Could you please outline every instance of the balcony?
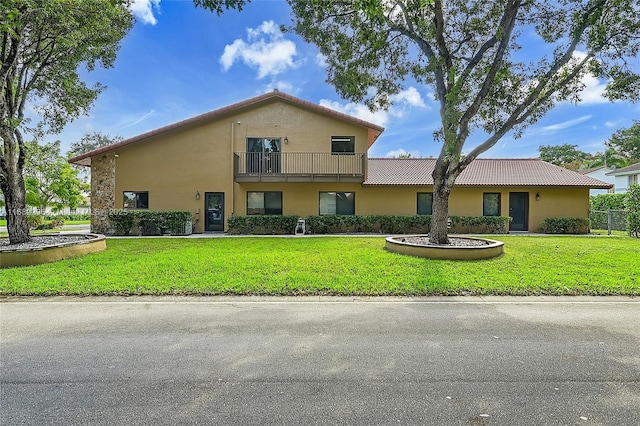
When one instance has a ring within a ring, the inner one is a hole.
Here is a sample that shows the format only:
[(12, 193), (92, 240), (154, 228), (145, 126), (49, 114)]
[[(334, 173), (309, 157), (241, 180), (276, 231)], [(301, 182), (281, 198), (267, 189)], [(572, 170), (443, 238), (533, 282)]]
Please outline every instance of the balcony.
[(335, 154), (327, 153), (285, 152), (256, 153), (252, 152), (235, 152), (234, 157), (234, 181), (239, 182), (344, 182), (364, 182), (366, 156), (362, 153)]

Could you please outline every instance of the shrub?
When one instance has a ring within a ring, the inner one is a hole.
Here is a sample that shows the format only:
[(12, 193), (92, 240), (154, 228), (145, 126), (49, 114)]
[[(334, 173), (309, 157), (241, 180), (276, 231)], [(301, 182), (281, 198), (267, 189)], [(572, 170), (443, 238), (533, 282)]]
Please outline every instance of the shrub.
[(458, 233), (491, 234), (505, 234), (509, 232), (509, 224), (512, 219), (511, 217), (497, 216), (451, 216), (451, 233)]
[(27, 216), (27, 222), (30, 229), (33, 230), (40, 229), (44, 224), (44, 216), (35, 214), (30, 214), (28, 215)]
[(582, 218), (545, 218), (540, 227), (540, 232), (550, 234), (584, 234), (588, 232), (589, 220)]
[(294, 234), (295, 228), (299, 217), (290, 215), (254, 215), (242, 216), (232, 215), (228, 220), (228, 232), (232, 234), (276, 235), (283, 235)]
[(45, 215), (44, 219), (47, 220), (54, 220), (62, 218), (66, 221), (87, 221), (91, 219), (91, 215), (89, 214), (81, 214), (77, 213), (79, 214), (61, 214), (55, 215), (49, 214)]
[(117, 235), (129, 235), (135, 223), (134, 216), (134, 211), (120, 210), (113, 210), (108, 213), (107, 218), (109, 224), (113, 229), (114, 233)]
[(114, 210), (109, 213), (107, 218), (116, 235), (129, 235), (133, 229), (137, 227), (139, 232), (143, 235), (160, 235), (164, 233), (171, 233), (176, 235), (188, 234), (192, 232), (188, 225), (192, 222), (192, 216), (190, 211), (171, 211), (125, 210)]
[(627, 226), (627, 230), (630, 236), (640, 237), (640, 184), (634, 184), (629, 186), (625, 195), (625, 207), (628, 212), (626, 218)]
[[(320, 234), (346, 233), (353, 232), (396, 234), (420, 233), (427, 234), (430, 230), (431, 216), (423, 215), (404, 216), (403, 215), (313, 215), (305, 218), (307, 233)], [(229, 233), (236, 234), (293, 234), (299, 216), (233, 216), (229, 218)], [(464, 233), (507, 233), (510, 218), (506, 217), (452, 217), (453, 232)]]
[(590, 210), (593, 211), (621, 210), (625, 209), (624, 203), (625, 195), (623, 194), (601, 194), (590, 197)]

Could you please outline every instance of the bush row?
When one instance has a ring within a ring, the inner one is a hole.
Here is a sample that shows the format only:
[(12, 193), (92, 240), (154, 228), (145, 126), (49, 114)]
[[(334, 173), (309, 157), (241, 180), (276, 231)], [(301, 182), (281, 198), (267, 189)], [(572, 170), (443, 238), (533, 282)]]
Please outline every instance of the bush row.
[(46, 214), (44, 217), (45, 220), (50, 220), (63, 219), (66, 221), (86, 221), (91, 220), (91, 214), (81, 214)]
[(541, 232), (549, 234), (584, 234), (588, 233), (590, 220), (583, 218), (545, 218), (540, 227)]
[(109, 212), (107, 218), (113, 234), (118, 235), (129, 235), (133, 234), (148, 235), (161, 235), (166, 233), (170, 233), (174, 235), (183, 235), (192, 233), (192, 216), (190, 211), (159, 211), (137, 210), (114, 210)]
[(61, 228), (65, 225), (65, 218), (61, 216), (50, 216), (51, 220), (42, 215), (27, 215), (27, 222), (31, 230), (43, 230)]
[[(422, 215), (418, 216), (386, 215), (333, 215), (319, 216), (305, 217), (306, 233), (319, 234), (348, 233), (353, 232), (396, 234), (409, 233), (428, 233), (430, 229), (431, 216)], [(295, 216), (274, 216), (264, 215), (238, 216), (234, 215), (228, 219), (229, 233), (234, 234), (274, 235), (293, 234), (299, 217)], [(470, 233), (493, 234), (508, 233), (509, 217), (471, 217), (451, 216), (451, 232), (456, 233)]]

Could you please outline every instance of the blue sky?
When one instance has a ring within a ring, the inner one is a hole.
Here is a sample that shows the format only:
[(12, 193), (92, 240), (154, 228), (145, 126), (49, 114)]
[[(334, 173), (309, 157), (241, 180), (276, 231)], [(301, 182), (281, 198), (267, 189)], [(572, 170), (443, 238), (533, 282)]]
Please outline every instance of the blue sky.
[[(333, 87), (325, 82), (325, 69), (317, 49), (294, 34), (281, 34), (278, 30), (279, 24), (291, 24), (290, 8), (283, 0), (259, 0), (247, 5), (242, 12), (228, 11), (219, 17), (211, 12), (194, 8), (192, 0), (137, 0), (132, 7), (137, 19), (136, 24), (123, 41), (114, 68), (84, 74), (86, 81), (103, 83), (107, 88), (98, 98), (88, 116), (80, 118), (68, 125), (61, 134), (49, 136), (47, 140), (61, 139), (65, 152), (71, 143), (80, 139), (85, 133), (97, 131), (114, 136), (130, 137), (276, 89), (383, 126), (387, 129), (370, 150), (369, 157), (386, 157), (409, 151), (414, 156), (438, 156), (441, 144), (433, 141), (432, 132), (439, 127), (438, 105), (433, 101), (430, 87), (409, 84), (389, 111), (372, 113), (364, 106), (351, 103), (340, 98)], [(575, 144), (581, 150), (593, 153), (603, 150), (603, 143), (618, 129), (631, 126), (632, 120), (640, 118), (640, 105), (627, 102), (612, 103), (601, 97), (604, 83), (588, 76), (585, 80), (586, 87), (581, 104), (560, 104), (534, 126), (528, 128), (520, 139), (515, 140), (508, 135), (482, 157), (489, 158), (522, 158), (537, 157), (539, 145)], [(524, 51), (535, 50), (539, 46), (524, 46)]]

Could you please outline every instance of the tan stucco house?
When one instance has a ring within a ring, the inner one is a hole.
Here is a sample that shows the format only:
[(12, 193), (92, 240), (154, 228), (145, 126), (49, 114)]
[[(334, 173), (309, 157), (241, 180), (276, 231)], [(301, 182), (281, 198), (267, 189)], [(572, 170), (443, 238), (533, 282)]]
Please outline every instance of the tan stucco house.
[[(183, 121), (176, 123), (70, 159), (71, 163), (91, 167), (92, 231), (103, 232), (107, 229), (106, 214), (110, 209), (190, 210), (195, 220), (195, 232), (225, 231), (229, 215), (276, 214), (304, 216), (338, 214), (370, 215), (375, 214), (411, 215), (431, 213), (434, 159), (368, 159), (367, 152), (384, 128), (278, 91), (274, 91)], [(500, 215), (513, 217), (511, 231), (536, 231), (545, 217), (589, 217), (589, 188), (609, 188), (611, 184), (535, 159), (477, 159), (460, 176), (450, 197), (450, 214), (462, 216)]]

